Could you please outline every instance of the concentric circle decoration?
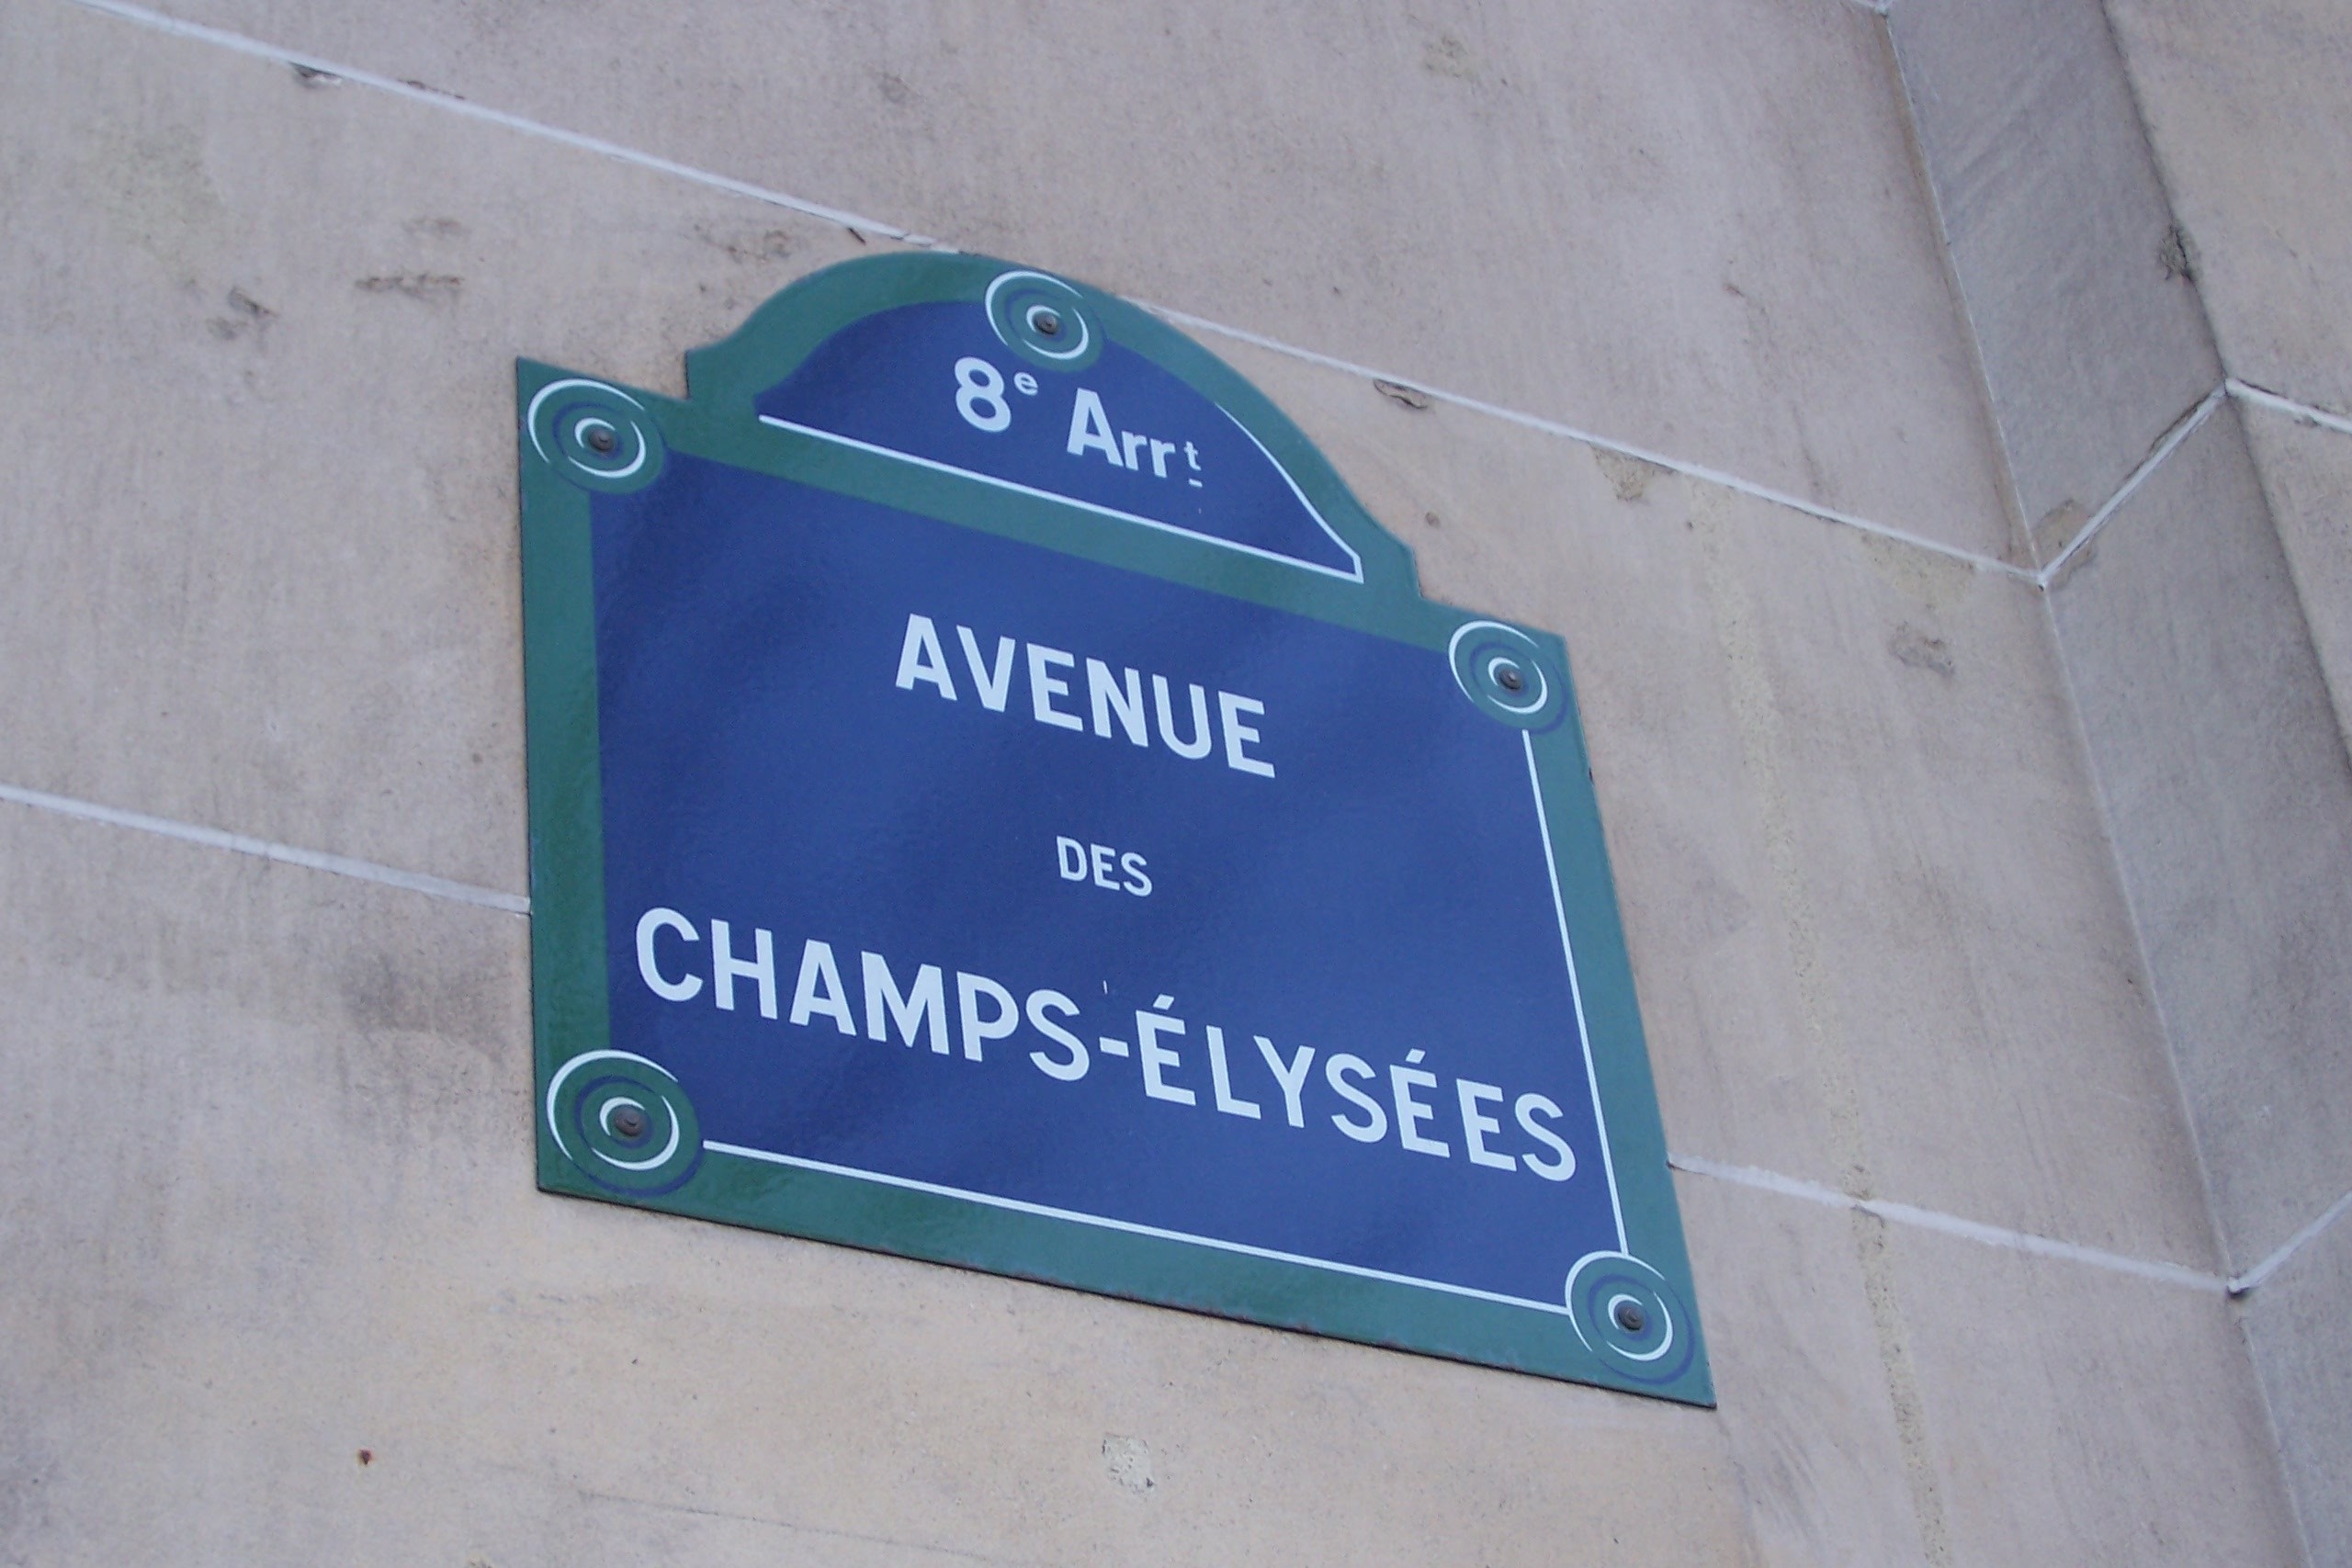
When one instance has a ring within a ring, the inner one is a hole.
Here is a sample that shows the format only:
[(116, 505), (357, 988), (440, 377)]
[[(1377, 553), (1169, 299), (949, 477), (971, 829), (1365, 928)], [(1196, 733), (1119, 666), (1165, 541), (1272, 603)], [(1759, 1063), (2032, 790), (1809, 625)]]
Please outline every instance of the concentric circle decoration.
[(1050, 370), (1073, 371), (1084, 368), (1101, 354), (1103, 338), (1074, 287), (1048, 275), (1028, 270), (1012, 270), (999, 275), (988, 287), (984, 304), (991, 326), (1002, 343), (1030, 362)]
[(546, 1101), (547, 1122), (559, 1147), (590, 1179), (611, 1190), (640, 1196), (666, 1192), (683, 1185), (698, 1166), (703, 1145), (695, 1113), (673, 1076), (649, 1059), (625, 1052), (607, 1050), (582, 1054), (561, 1066), (549, 1083)]
[(1474, 705), (1491, 716), (1521, 729), (1546, 730), (1560, 718), (1566, 708), (1566, 681), (1548, 667), (1535, 640), (1519, 629), (1491, 620), (1474, 620), (1458, 626), (1449, 643), (1449, 658), (1456, 682)]
[(1575, 1330), (1586, 1348), (1616, 1372), (1641, 1383), (1657, 1385), (1673, 1382), (1690, 1367), (1697, 1348), (1687, 1307), (1657, 1269), (1623, 1253), (1598, 1252), (1583, 1257), (1566, 1277), (1566, 1298)]
[(567, 378), (548, 383), (528, 403), (525, 423), (527, 436), (537, 454), (572, 482), (591, 490), (619, 494), (643, 489), (659, 478), (663, 465), (664, 446), (650, 411), (636, 398), (617, 388), (587, 378)]

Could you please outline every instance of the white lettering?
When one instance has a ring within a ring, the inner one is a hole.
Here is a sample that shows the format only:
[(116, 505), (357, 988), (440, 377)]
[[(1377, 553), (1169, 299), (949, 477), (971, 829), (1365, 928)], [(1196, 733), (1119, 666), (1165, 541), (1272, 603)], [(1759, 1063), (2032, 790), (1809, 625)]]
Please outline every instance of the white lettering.
[(1560, 1106), (1538, 1092), (1520, 1095), (1514, 1107), (1516, 1120), (1525, 1132), (1555, 1151), (1555, 1157), (1547, 1163), (1532, 1155), (1521, 1156), (1525, 1167), (1548, 1181), (1566, 1181), (1576, 1173), (1576, 1158), (1566, 1143), (1549, 1128), (1540, 1125), (1533, 1118), (1539, 1112), (1555, 1120), (1563, 1114)]
[[(1020, 1009), (1012, 995), (1000, 984), (988, 977), (958, 971), (956, 977), (960, 1037), (965, 1058), (976, 1062), (982, 1061), (984, 1042), (1009, 1036), (1019, 1027)], [(976, 1003), (984, 996), (993, 1006), (995, 1017), (983, 1019)]]
[(1210, 1056), (1216, 1106), (1219, 1111), (1252, 1120), (1261, 1119), (1261, 1107), (1256, 1103), (1238, 1099), (1232, 1094), (1223, 1032), (1218, 1026), (1205, 1026), (1204, 1032)]
[[(1136, 1011), (1137, 1048), (1148, 1096), (1187, 1105), (1196, 1104), (1195, 1091), (1164, 1082), (1162, 1068), (1181, 1066), (1179, 1053), (1158, 1043), (1161, 1032), (1181, 1036), (1186, 1027), (1182, 1021), (1156, 1011)], [(1155, 1009), (1172, 1005), (1173, 998), (1162, 996), (1154, 1002)]]
[(1027, 664), (1034, 715), (1039, 722), (1079, 731), (1085, 729), (1084, 721), (1076, 715), (1063, 712), (1054, 707), (1052, 698), (1057, 695), (1067, 695), (1070, 690), (1069, 684), (1047, 672), (1048, 664), (1066, 669), (1074, 667), (1074, 657), (1069, 653), (1032, 643), (1026, 646)]
[[(1264, 744), (1261, 726), (1267, 708), (1260, 699), (1217, 689), (1193, 682), (1173, 682), (1164, 674), (1150, 675), (1151, 699), (1147, 706), (1143, 671), (1089, 655), (1084, 658), (1085, 714), (1074, 710), (1078, 654), (1000, 635), (990, 653), (970, 626), (956, 625), (967, 672), (984, 709), (1005, 713), (1017, 655), (1024, 649), (1033, 716), (1040, 723), (1148, 749), (1156, 718), (1159, 740), (1171, 753), (1188, 760), (1205, 759), (1222, 744), (1225, 761), (1233, 770), (1273, 778), (1276, 767), (1250, 749)], [(928, 615), (908, 615), (894, 683), (902, 692), (928, 684), (944, 700), (958, 701), (960, 694), (936, 623)]]
[(928, 1027), (931, 1049), (937, 1055), (950, 1054), (945, 1024), (943, 973), (937, 965), (921, 965), (912, 989), (902, 995), (883, 956), (865, 951), (861, 955), (867, 1038), (886, 1043), (889, 1038), (888, 1023), (895, 1022), (904, 1044), (913, 1047), (920, 1028)]
[(918, 681), (932, 682), (948, 701), (957, 698), (934, 626), (928, 616), (910, 614), (896, 682), (899, 689), (910, 691)]
[(1325, 1076), (1331, 1089), (1363, 1111), (1367, 1119), (1362, 1124), (1336, 1112), (1330, 1120), (1348, 1137), (1362, 1143), (1377, 1143), (1385, 1137), (1388, 1126), (1385, 1112), (1378, 1102), (1347, 1080), (1352, 1077), (1371, 1082), (1376, 1076), (1370, 1064), (1351, 1054), (1335, 1054), (1327, 1059)]
[(645, 912), (636, 927), (636, 948), (640, 976), (647, 987), (663, 999), (677, 1002), (689, 1000), (700, 993), (704, 984), (699, 976), (690, 974), (677, 981), (669, 981), (661, 974), (655, 952), (655, 935), (664, 929), (674, 932), (689, 942), (699, 942), (700, 935), (692, 923), (675, 910), (657, 907)]
[(1100, 449), (1114, 467), (1124, 467), (1104, 408), (1098, 395), (1089, 389), (1079, 388), (1076, 394), (1066, 451), (1072, 456), (1082, 456), (1090, 449)]
[(1067, 837), (1057, 836), (1056, 841), (1059, 874), (1063, 880), (1084, 881), (1088, 878), (1088, 859), (1086, 846), (1080, 841)]
[(1316, 1051), (1310, 1046), (1301, 1046), (1286, 1066), (1271, 1040), (1261, 1035), (1253, 1037), (1257, 1045), (1283, 1093), (1288, 1124), (1295, 1128), (1305, 1127), (1302, 1100), (1303, 1089)]
[(806, 942), (788, 1018), (795, 1026), (806, 1026), (814, 1015), (831, 1017), (841, 1033), (854, 1036), (856, 1027), (832, 950), (828, 942), (811, 939)]
[(772, 933), (765, 929), (754, 928), (754, 957), (749, 962), (736, 958), (730, 948), (730, 927), (726, 920), (713, 919), (710, 926), (713, 949), (713, 979), (716, 1005), (722, 1010), (735, 1010), (734, 981), (741, 977), (753, 977), (758, 987), (760, 1014), (770, 1021), (778, 1017), (774, 967)]
[[(1406, 1149), (1440, 1157), (1450, 1157), (1450, 1148), (1445, 1143), (1422, 1136), (1418, 1130), (1420, 1123), (1433, 1119), (1434, 1108), (1414, 1098), (1414, 1089), (1433, 1089), (1439, 1080), (1435, 1075), (1417, 1066), (1392, 1065), (1389, 1070), (1400, 1145)], [(1417, 1049), (1408, 1054), (1408, 1063), (1418, 1064), (1426, 1053)]]
[(959, 412), (966, 421), (985, 434), (1003, 431), (1011, 422), (1011, 410), (1003, 400), (1004, 383), (1001, 373), (989, 362), (967, 355), (957, 360), (954, 368), (958, 389), (955, 400)]
[(1259, 730), (1240, 722), (1238, 716), (1244, 712), (1261, 716), (1265, 711), (1262, 704), (1253, 699), (1220, 691), (1218, 697), (1227, 761), (1233, 769), (1269, 777), (1274, 776), (1275, 768), (1262, 761), (1249, 757), (1243, 751), (1243, 744), (1260, 739)]
[(1148, 746), (1148, 728), (1139, 671), (1130, 668), (1123, 670), (1124, 684), (1114, 682), (1110, 668), (1102, 660), (1089, 657), (1086, 665), (1093, 732), (1103, 739), (1112, 737), (1111, 716), (1114, 712), (1131, 744), (1141, 748)]
[(1190, 687), (1193, 733), (1191, 741), (1181, 742), (1174, 737), (1169, 682), (1164, 676), (1155, 674), (1152, 678), (1159, 733), (1164, 743), (1178, 756), (1194, 761), (1205, 757), (1214, 745), (1208, 717), (1205, 694), (1201, 686), (1194, 684)]
[(1075, 1017), (1079, 1010), (1074, 1000), (1051, 988), (1033, 991), (1026, 999), (1025, 1010), (1029, 1023), (1069, 1054), (1068, 1061), (1055, 1061), (1041, 1051), (1032, 1051), (1028, 1057), (1042, 1072), (1063, 1081), (1073, 1081), (1085, 1077), (1091, 1063), (1084, 1043), (1047, 1015), (1058, 1013), (1064, 1019)]
[[(982, 705), (989, 711), (1001, 713), (1005, 710), (1015, 644), (1013, 638), (999, 637), (993, 669), (983, 661), (975, 636), (969, 628), (959, 625), (956, 630)], [(901, 684), (905, 683), (902, 655)]]
[[(1061, 1082), (1078, 1081), (1091, 1070), (1091, 1049), (1074, 1026), (1081, 1009), (1069, 995), (1048, 987), (1020, 994), (988, 976), (920, 964), (905, 987), (882, 954), (861, 951), (865, 1037), (952, 1056), (947, 976), (953, 974), (954, 1035), (963, 1059), (983, 1064), (989, 1042), (1017, 1040), (1024, 1020), (1045, 1043), (1024, 1053), (1037, 1070)], [(639, 972), (647, 987), (667, 1001), (684, 1002), (709, 991), (718, 1010), (736, 1011), (741, 979), (755, 983), (762, 1017), (778, 1018), (774, 934), (755, 926), (748, 957), (734, 948), (737, 927), (714, 918), (706, 932), (677, 909), (654, 906), (639, 917), (634, 934)], [(1383, 1069), (1357, 1055), (1336, 1053), (1322, 1059), (1323, 1077), (1344, 1106), (1329, 1120), (1345, 1137), (1364, 1145), (1394, 1140), (1406, 1152), (1450, 1159), (1451, 1143), (1436, 1136), (1441, 1075), (1423, 1064), (1430, 1052), (1416, 1048)], [(1498, 1085), (1456, 1077), (1453, 1097), (1469, 1164), (1504, 1171), (1525, 1168), (1545, 1181), (1566, 1182), (1578, 1169), (1560, 1103), (1542, 1092), (1511, 1096)], [(1147, 1097), (1192, 1107), (1204, 1096), (1180, 1081), (1187, 1022), (1173, 1014), (1174, 998), (1163, 994), (1136, 1012), (1135, 1044), (1104, 1035), (1095, 1048), (1107, 1056), (1138, 1058)], [(797, 1029), (828, 1019), (841, 1034), (854, 1038), (862, 1032), (842, 970), (829, 942), (804, 940), (787, 1016)], [(1058, 877), (1140, 897), (1152, 891), (1143, 855), (1059, 835), (1055, 840)], [(1281, 1091), (1283, 1119), (1294, 1130), (1306, 1127), (1306, 1088), (1318, 1053), (1309, 1045), (1285, 1053), (1265, 1035), (1252, 1035), (1259, 1055)], [(1254, 1122), (1268, 1121), (1262, 1102), (1241, 1093), (1225, 1028), (1202, 1028), (1213, 1105), (1218, 1113)], [(690, 944), (710, 942), (710, 968), (673, 977), (663, 966), (665, 935)], [(1536, 1151), (1510, 1153), (1498, 1147), (1506, 1107)]]
[(1500, 1122), (1479, 1111), (1481, 1101), (1501, 1102), (1505, 1095), (1498, 1087), (1458, 1078), (1456, 1086), (1468, 1159), (1474, 1164), (1506, 1170), (1516, 1169), (1517, 1162), (1512, 1156), (1489, 1150), (1485, 1142), (1485, 1134), (1501, 1132)]

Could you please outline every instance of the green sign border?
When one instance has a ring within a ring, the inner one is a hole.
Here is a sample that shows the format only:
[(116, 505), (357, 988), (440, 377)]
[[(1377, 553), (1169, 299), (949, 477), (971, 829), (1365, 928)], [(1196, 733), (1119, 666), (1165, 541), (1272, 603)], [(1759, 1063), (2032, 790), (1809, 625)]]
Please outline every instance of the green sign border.
[[(771, 298), (725, 341), (688, 353), (686, 401), (523, 359), (517, 362), (538, 1181), (543, 1190), (648, 1208), (1709, 1406), (1714, 1402), (1643, 1032), (1563, 642), (1552, 634), (1525, 630), (1564, 685), (1565, 721), (1532, 735), (1532, 751), (1568, 928), (1632, 1272), (1619, 1270), (1617, 1294), (1552, 1312), (707, 1150), (682, 1185), (654, 1193), (621, 1193), (590, 1179), (555, 1134), (550, 1100), (567, 1063), (611, 1050), (590, 522), (592, 495), (650, 483), (669, 451), (727, 464), (1443, 652), (1473, 615), (1421, 598), (1410, 550), (1374, 522), (1307, 437), (1236, 370), (1154, 316), (1100, 291), (1053, 278), (1103, 336), (1149, 358), (1227, 411), (1265, 446), (1363, 564), (1361, 583), (1151, 527), (1105, 527), (1098, 512), (760, 423), (752, 402), (836, 331), (876, 311), (922, 301), (978, 301), (1013, 265), (971, 254), (907, 254), (854, 260), (805, 277)], [(1654, 1382), (1609, 1318), (1630, 1293), (1690, 1337), (1679, 1374)], [(596, 453), (536, 414), (559, 396), (590, 399), (612, 451)], [(1654, 1273), (1647, 1291), (1623, 1281)]]

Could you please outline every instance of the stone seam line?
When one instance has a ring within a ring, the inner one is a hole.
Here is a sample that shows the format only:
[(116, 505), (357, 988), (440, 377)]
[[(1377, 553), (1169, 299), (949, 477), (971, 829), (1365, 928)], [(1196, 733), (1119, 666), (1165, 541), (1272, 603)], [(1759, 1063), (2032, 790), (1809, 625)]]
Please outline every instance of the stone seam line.
[(2045, 592), (2058, 580), (2070, 561), (2094, 537), (2184, 441), (2205, 423), (2230, 392), (2229, 383), (2224, 379), (2172, 426), (2151, 451), (2035, 580)]
[[(2048, 591), (2057, 573), (2228, 395), (2342, 433), (2352, 434), (2352, 421), (2229, 378), (2174, 427), (2048, 568), (2038, 572), (1830, 507), (1697, 463), (1643, 448), (1560, 422), (1447, 390), (1176, 310), (1137, 302), (1177, 324), (1220, 335), (1351, 376), (1405, 386), (1455, 407), (1634, 458), (1813, 517), (1923, 550)], [(402, 81), (115, 0), (65, 0), (69, 4), (161, 32), (351, 83), (477, 120), (913, 246), (946, 251), (953, 248), (920, 232)], [(1668, 1162), (1695, 1174), (1754, 1185), (1787, 1195), (1861, 1210), (1885, 1219), (2143, 1275), (2244, 1293), (2261, 1282), (2352, 1206), (2349, 1192), (2263, 1263), (2234, 1279), (2124, 1258), (1879, 1200), (1860, 1200), (1798, 1180), (1693, 1158)], [(512, 913), (528, 914), (527, 898), (416, 873), (1, 784), (4, 800)], [(1860, 8), (1884, 16), (1886, 5), (1849, 0)]]
[[(65, 0), (69, 4), (164, 33), (375, 89), (402, 98), (849, 228), (930, 249), (952, 251), (944, 243), (895, 225), (473, 102), (432, 88), (340, 64), (230, 31), (160, 14), (121, 0)], [(1773, 489), (1696, 462), (1670, 457), (1559, 422), (1429, 386), (1409, 376), (1392, 374), (1181, 311), (1137, 301), (1172, 321), (1364, 378), (1387, 380), (1454, 406), (1632, 457), (1821, 519), (1967, 563), (1973, 568), (2026, 582), (2038, 581), (2030, 570)]]
[(528, 915), (529, 899), (518, 895), (348, 857), (282, 844), (212, 828), (181, 822), (0, 783), (0, 800), (90, 821), (127, 828), (197, 845), (223, 850), (424, 894), (431, 897), (513, 914)]
[(2294, 400), (2265, 389), (2232, 377), (2224, 384), (2233, 397), (2268, 410), (2285, 414), (2301, 422), (2341, 434), (2352, 434), (2352, 419), (2317, 407)]
[[(2347, 1193), (2261, 1264), (2234, 1280), (2165, 1262), (2145, 1260), (1971, 1220), (1889, 1200), (1855, 1197), (1826, 1186), (1774, 1172), (1671, 1153), (1667, 1163), (1674, 1169), (1785, 1197), (1868, 1213), (1883, 1220), (2005, 1248), (2200, 1291), (2243, 1295), (2270, 1278), (2287, 1260), (2352, 1209), (2352, 1193)], [(0, 800), (31, 808), (417, 893), (479, 908), (527, 917), (530, 904), (525, 897), (447, 879), (2, 784)]]
[[(2047, 591), (2055, 572), (2209, 413), (2222, 395), (2233, 396), (2350, 434), (2352, 422), (2231, 378), (2199, 404), (2100, 507), (2059, 558), (2039, 572), (1846, 512), (1699, 463), (1657, 452), (1561, 422), (1449, 390), (1183, 311), (1138, 300), (1137, 304), (1171, 321), (1358, 378), (1387, 381), (1462, 409), (1659, 466), (1676, 473), (1826, 521), (1953, 559)], [(171, 35), (327, 76), (829, 222), (924, 248), (951, 252), (954, 247), (911, 230), (460, 98), (452, 95), (115, 0), (64, 0), (68, 4)], [(1885, 6), (1848, 0), (1863, 9), (1883, 16)]]

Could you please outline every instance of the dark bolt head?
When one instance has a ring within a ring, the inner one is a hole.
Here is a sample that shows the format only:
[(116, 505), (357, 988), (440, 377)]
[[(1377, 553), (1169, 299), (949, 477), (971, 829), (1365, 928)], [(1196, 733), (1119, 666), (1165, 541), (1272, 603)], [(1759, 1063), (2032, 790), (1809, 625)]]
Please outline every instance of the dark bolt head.
[(599, 427), (591, 430), (585, 437), (586, 445), (600, 455), (609, 455), (616, 449), (617, 443), (616, 434), (610, 428)]
[(1624, 1332), (1630, 1335), (1640, 1335), (1646, 1326), (1646, 1317), (1640, 1306), (1634, 1302), (1626, 1301), (1618, 1303), (1613, 1314), (1615, 1323)]
[(1523, 689), (1524, 683), (1523, 678), (1516, 669), (1506, 667), (1498, 671), (1496, 677), (1498, 683), (1507, 691), (1515, 694), (1519, 693)]
[(623, 1105), (615, 1111), (610, 1122), (613, 1132), (621, 1138), (633, 1140), (643, 1135), (647, 1130), (648, 1122), (646, 1115), (639, 1108)]
[(1062, 327), (1058, 314), (1049, 310), (1040, 310), (1033, 314), (1031, 319), (1032, 324), (1039, 334), (1047, 337), (1057, 336)]

